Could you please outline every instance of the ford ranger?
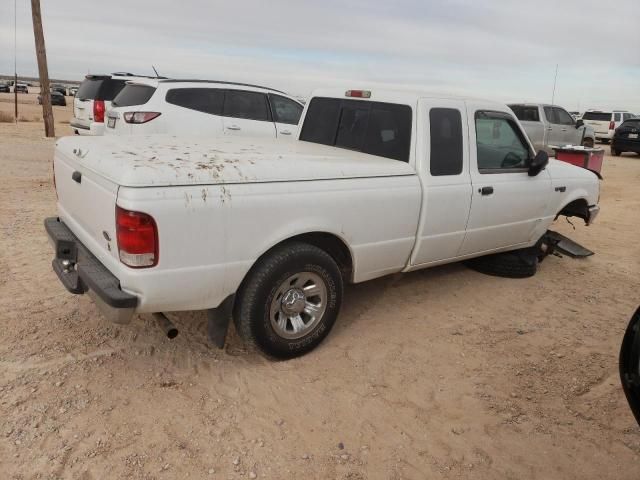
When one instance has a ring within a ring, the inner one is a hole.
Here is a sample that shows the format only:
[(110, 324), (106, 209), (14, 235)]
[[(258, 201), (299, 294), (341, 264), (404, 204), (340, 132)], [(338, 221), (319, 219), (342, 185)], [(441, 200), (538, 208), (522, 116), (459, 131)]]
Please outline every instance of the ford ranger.
[(591, 224), (598, 212), (599, 180), (592, 172), (537, 154), (512, 111), (503, 104), (483, 100), (448, 98), (404, 91), (326, 90), (317, 92), (306, 105), (297, 140), (285, 144), (271, 139), (153, 136), (66, 137), (58, 140), (53, 158), (58, 213), (44, 222), (55, 251), (53, 268), (68, 291), (77, 294), (89, 293), (105, 315), (119, 322), (128, 322), (134, 313), (153, 313), (166, 326), (171, 324), (162, 311), (209, 310), (211, 338), (221, 326), (226, 334), (225, 318), (232, 318), (241, 337), (271, 357), (288, 358), (309, 352), (327, 336), (339, 314), (345, 282), (361, 282), (397, 272), (406, 272), (477, 257), (494, 259), (535, 248), (557, 215), (576, 216)]

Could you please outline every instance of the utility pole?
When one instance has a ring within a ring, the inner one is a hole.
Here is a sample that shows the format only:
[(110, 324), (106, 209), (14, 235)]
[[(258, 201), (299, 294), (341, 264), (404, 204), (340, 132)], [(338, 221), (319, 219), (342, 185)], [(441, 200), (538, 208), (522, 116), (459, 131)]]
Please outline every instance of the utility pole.
[(16, 86), (17, 86), (17, 24), (17, 0), (14, 0), (14, 108), (15, 122), (17, 126), (18, 120), (18, 102)]
[(45, 127), (45, 133), (46, 137), (54, 137), (54, 122), (51, 101), (50, 89), (46, 56), (45, 42), (44, 38), (41, 15), (40, 0), (31, 0), (33, 25), (35, 41), (37, 60), (39, 70), (40, 88), (40, 93), (43, 112), (43, 116)]

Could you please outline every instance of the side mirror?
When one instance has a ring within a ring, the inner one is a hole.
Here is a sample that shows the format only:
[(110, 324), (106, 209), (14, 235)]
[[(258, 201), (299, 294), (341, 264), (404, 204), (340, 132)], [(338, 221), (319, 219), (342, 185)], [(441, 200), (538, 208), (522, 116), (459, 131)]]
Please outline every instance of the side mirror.
[(582, 127), (584, 125), (584, 121), (581, 119), (580, 119), (576, 121), (576, 129)]
[(548, 165), (549, 159), (548, 153), (541, 149), (531, 161), (529, 166), (528, 175), (531, 176), (536, 176)]

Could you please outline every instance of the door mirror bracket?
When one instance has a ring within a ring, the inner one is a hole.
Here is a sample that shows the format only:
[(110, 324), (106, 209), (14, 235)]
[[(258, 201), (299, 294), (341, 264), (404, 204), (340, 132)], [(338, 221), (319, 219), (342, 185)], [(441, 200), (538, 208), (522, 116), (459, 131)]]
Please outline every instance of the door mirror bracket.
[(548, 153), (541, 149), (531, 161), (529, 165), (528, 176), (536, 176), (548, 165), (549, 159)]

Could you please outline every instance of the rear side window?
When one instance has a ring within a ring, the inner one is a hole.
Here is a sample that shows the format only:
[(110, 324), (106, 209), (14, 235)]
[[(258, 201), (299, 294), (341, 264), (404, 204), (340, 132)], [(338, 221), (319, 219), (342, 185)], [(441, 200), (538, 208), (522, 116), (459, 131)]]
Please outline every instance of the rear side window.
[(124, 88), (126, 82), (123, 80), (116, 80), (109, 78), (87, 78), (82, 82), (76, 95), (76, 97), (82, 100), (102, 100), (109, 101), (113, 100), (118, 93)]
[(621, 114), (619, 113), (615, 113), (614, 116), (614, 120), (615, 122), (619, 122), (621, 119)]
[(120, 91), (113, 100), (112, 103), (114, 107), (125, 107), (137, 105), (143, 105), (148, 102), (155, 92), (156, 88), (146, 85), (128, 84)]
[(288, 98), (273, 94), (269, 94), (269, 98), (274, 122), (294, 125), (298, 124), (303, 108), (300, 104)]
[(224, 98), (224, 90), (209, 88), (180, 88), (178, 89), (172, 89), (168, 90), (165, 99), (167, 103), (208, 114), (218, 115), (222, 114)]
[(539, 110), (537, 106), (514, 105), (510, 105), (510, 107), (514, 113), (517, 118), (521, 121), (533, 121), (538, 122), (540, 121), (539, 114)]
[(312, 99), (301, 131), (300, 140), (345, 148), (397, 160), (408, 162), (410, 151), (412, 116), (411, 106), (397, 104), (316, 97)]
[(603, 121), (607, 121), (607, 122), (611, 121), (612, 114), (608, 112), (585, 112), (582, 118), (584, 120)]
[(264, 121), (270, 121), (270, 117), (267, 102), (266, 95), (258, 92), (254, 92), (234, 90), (227, 90), (226, 92), (223, 113), (226, 116), (244, 119)]
[(442, 108), (432, 108), (429, 113), (430, 121), (430, 139), (431, 143), (430, 164), (430, 172), (432, 176), (457, 175), (462, 172), (463, 164), (462, 127), (461, 115), (458, 109)]

